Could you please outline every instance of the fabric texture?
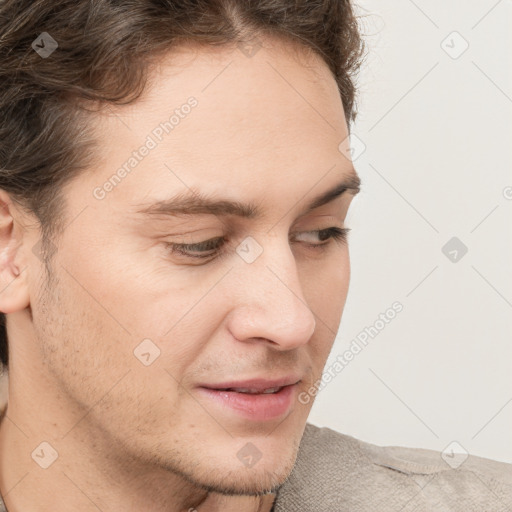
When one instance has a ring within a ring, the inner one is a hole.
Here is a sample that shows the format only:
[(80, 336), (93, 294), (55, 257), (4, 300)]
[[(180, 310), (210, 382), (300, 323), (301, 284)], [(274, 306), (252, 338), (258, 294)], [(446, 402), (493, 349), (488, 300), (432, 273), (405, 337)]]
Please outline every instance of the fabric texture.
[(512, 512), (512, 464), (470, 455), (457, 468), (452, 468), (441, 456), (440, 452), (428, 449), (373, 445), (327, 428), (320, 428), (307, 423), (295, 465), (289, 477), (279, 490), (274, 506), (274, 512), (483, 512)]
[[(512, 512), (512, 464), (505, 463), (471, 455), (456, 468), (451, 467), (436, 450), (390, 446), (384, 447), (371, 444), (327, 428), (320, 428), (307, 423), (294, 467), (285, 483), (279, 488), (272, 512), (502, 512)], [(7, 511), (0, 497), (0, 512)]]

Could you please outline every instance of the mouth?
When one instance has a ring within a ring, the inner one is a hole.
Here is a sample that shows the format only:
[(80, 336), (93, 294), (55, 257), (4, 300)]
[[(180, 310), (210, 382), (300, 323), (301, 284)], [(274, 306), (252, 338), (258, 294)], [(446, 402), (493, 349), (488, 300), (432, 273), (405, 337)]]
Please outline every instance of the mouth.
[(228, 415), (234, 414), (253, 421), (265, 421), (274, 420), (282, 417), (291, 410), (297, 391), (300, 378), (289, 377), (284, 379), (268, 380), (261, 379), (248, 381), (241, 381), (211, 385), (203, 385), (198, 387), (199, 392), (212, 406), (217, 408), (222, 413)]
[(219, 391), (231, 391), (239, 393), (256, 394), (273, 394), (278, 392), (283, 389), (284, 386), (277, 387), (273, 387), (264, 389), (250, 388), (224, 388), (216, 389)]

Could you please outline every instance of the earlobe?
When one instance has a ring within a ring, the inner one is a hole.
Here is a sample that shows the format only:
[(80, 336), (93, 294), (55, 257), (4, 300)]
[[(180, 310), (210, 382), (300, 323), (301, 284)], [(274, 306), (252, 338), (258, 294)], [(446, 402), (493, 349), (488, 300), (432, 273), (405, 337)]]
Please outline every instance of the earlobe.
[(20, 262), (25, 261), (21, 252), (23, 246), (22, 242), (23, 230), (21, 226), (17, 225), (13, 213), (14, 205), (5, 191), (0, 189), (0, 312), (5, 313), (10, 313), (22, 310), (28, 307), (30, 303), (28, 289), (26, 281), (26, 267), (20, 269)]

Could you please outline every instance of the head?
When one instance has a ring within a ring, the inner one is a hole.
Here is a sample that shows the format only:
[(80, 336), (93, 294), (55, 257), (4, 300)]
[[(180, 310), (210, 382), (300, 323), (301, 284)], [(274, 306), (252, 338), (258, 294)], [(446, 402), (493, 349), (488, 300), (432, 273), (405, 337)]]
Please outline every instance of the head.
[[(354, 79), (363, 51), (350, 1), (295, 0), (188, 2), (149, 0), (122, 3), (77, 1), (37, 2), (6, 0), (1, 5), (0, 73), (0, 130), (1, 278), (0, 309), (4, 323), (0, 344), (2, 363), (9, 371), (10, 401), (44, 392), (44, 399), (81, 419), (75, 428), (95, 433), (105, 455), (124, 463), (169, 470), (202, 487), (228, 493), (262, 493), (282, 483), (291, 470), (313, 400), (303, 404), (297, 397), (319, 379), (337, 332), (348, 290), (350, 271), (347, 240), (328, 228), (342, 228), (357, 185), (357, 176), (343, 147), (355, 116)], [(267, 415), (226, 405), (225, 394), (205, 390), (228, 382), (279, 378), (294, 379), (290, 404), (282, 414)], [(43, 30), (59, 44), (55, 50), (46, 34), (37, 52), (32, 43)], [(61, 412), (56, 422), (64, 435), (69, 428)], [(337, 194), (318, 204), (317, 199), (338, 187)]]

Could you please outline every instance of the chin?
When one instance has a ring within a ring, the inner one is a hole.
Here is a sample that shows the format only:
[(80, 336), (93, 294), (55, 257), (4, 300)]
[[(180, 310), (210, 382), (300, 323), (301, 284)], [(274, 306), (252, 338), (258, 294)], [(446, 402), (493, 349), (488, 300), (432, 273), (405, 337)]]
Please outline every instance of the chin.
[(284, 465), (282, 460), (277, 466), (272, 467), (248, 468), (244, 470), (230, 468), (223, 471), (219, 468), (211, 469), (208, 475), (189, 477), (188, 480), (192, 483), (210, 492), (214, 492), (220, 494), (233, 496), (237, 495), (254, 496), (259, 496), (275, 492), (278, 487), (283, 484), (286, 479), (289, 475), (293, 466), (294, 458), (290, 461), (286, 461)]
[[(264, 441), (260, 438), (255, 438), (252, 442), (238, 439), (234, 448), (223, 446), (212, 449), (205, 446), (202, 452), (193, 465), (182, 466), (162, 464), (168, 470), (178, 474), (190, 483), (207, 491), (225, 495), (237, 496), (259, 496), (275, 492), (278, 487), (283, 484), (291, 472), (297, 455), (298, 443), (294, 442), (284, 443), (268, 438)], [(257, 445), (261, 447), (261, 452), (255, 452), (253, 447)], [(233, 455), (227, 457), (228, 452)], [(248, 458), (244, 457), (249, 454)]]
[(252, 441), (245, 440), (241, 443), (237, 441), (236, 457), (226, 458), (226, 452), (218, 453), (218, 461), (210, 470), (212, 490), (219, 493), (228, 494), (261, 495), (275, 492), (276, 488), (283, 484), (291, 472), (298, 452), (298, 442), (294, 440), (287, 442), (281, 439), (263, 438), (256, 438)]

